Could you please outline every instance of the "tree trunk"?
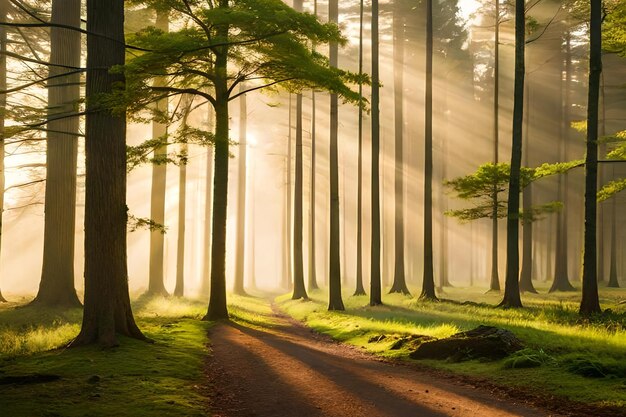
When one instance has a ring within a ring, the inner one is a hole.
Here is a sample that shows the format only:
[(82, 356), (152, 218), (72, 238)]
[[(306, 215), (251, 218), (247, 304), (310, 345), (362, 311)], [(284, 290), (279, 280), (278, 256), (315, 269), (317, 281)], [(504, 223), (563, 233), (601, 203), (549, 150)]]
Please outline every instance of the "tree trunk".
[(371, 160), (372, 167), (371, 176), (371, 259), (370, 292), (370, 306), (382, 305), (381, 286), (381, 234), (380, 201), (380, 113), (379, 40), (379, 7), (378, 0), (372, 0), (371, 11), (371, 38), (372, 72), (371, 103), (371, 145), (372, 149)]
[(509, 184), (507, 215), (507, 255), (505, 285), (504, 297), (500, 305), (504, 307), (522, 307), (519, 285), (519, 223), (520, 177), (522, 154), (523, 120), (525, 65), (525, 0), (516, 0), (515, 15), (515, 68), (514, 97), (511, 162), (511, 168)]
[[(617, 226), (616, 216), (617, 214), (616, 207), (617, 205), (616, 196), (613, 196), (611, 202), (611, 238), (610, 259), (610, 263), (609, 280), (607, 286), (610, 288), (620, 288), (617, 273), (617, 247), (616, 236), (618, 224)], [(613, 166), (613, 179), (615, 179), (615, 169)]]
[[(494, 87), (493, 110), (494, 164), (498, 164), (499, 160), (499, 73), (499, 42), (500, 36), (499, 32), (500, 28), (500, 0), (495, 0), (495, 29), (494, 52)], [(498, 193), (494, 184), (492, 223), (491, 272), (490, 291), (500, 291), (500, 287), (498, 267)]]
[[(51, 50), (48, 89), (48, 114), (46, 164), (47, 171), (46, 178), (43, 263), (39, 291), (32, 304), (52, 306), (74, 307), (81, 306), (74, 287), (74, 262), (77, 158), (78, 147), (79, 117), (71, 117), (76, 111), (80, 97), (80, 74), (62, 75), (74, 71), (69, 68), (79, 68), (81, 55), (80, 32), (51, 26), (50, 32)], [(54, 1), (52, 5), (52, 24), (80, 27), (80, 19), (81, 7), (80, 0)]]
[(395, 243), (395, 265), (393, 283), (389, 292), (411, 295), (406, 284), (404, 252), (405, 245), (404, 232), (404, 161), (403, 153), (404, 123), (403, 115), (404, 109), (403, 103), (404, 97), (403, 93), (404, 83), (404, 22), (399, 5), (395, 3), (393, 11), (394, 48), (393, 52), (394, 64), (394, 74), (395, 146)]
[[(528, 219), (522, 222), (523, 230), (522, 240), (523, 244), (522, 251), (522, 264), (519, 283), (520, 287), (520, 291), (524, 292), (537, 293), (532, 281), (533, 275), (532, 267), (533, 263), (533, 221)], [(530, 80), (527, 79), (525, 87), (525, 110), (524, 114), (525, 122), (525, 129), (524, 136), (525, 140), (524, 147), (524, 166), (529, 167), (530, 163), (529, 150), (530, 146), (529, 142), (530, 106)], [(528, 184), (523, 190), (523, 199), (522, 204), (524, 213), (529, 213), (532, 209), (532, 184)]]
[[(239, 131), (238, 178), (237, 215), (237, 229), (235, 259), (235, 272), (233, 293), (240, 295), (247, 295), (245, 289), (245, 261), (246, 255), (245, 251), (246, 235), (246, 189), (247, 171), (246, 167), (247, 161), (247, 102), (246, 95), (244, 94), (239, 97), (240, 106), (239, 123)], [(245, 88), (243, 83), (240, 88), (243, 92)]]
[[(341, 271), (340, 248), (340, 223), (338, 157), (338, 98), (337, 94), (331, 94), (330, 99), (330, 216), (330, 250), (329, 254), (330, 258), (329, 279), (329, 310), (344, 310), (341, 291)], [(334, 23), (338, 23), (338, 0), (329, 0), (329, 22)], [(329, 58), (331, 67), (338, 67), (338, 44), (334, 42), (330, 44), (330, 51)]]
[(139, 339), (146, 339), (135, 324), (131, 308), (128, 287), (126, 230), (127, 226), (126, 183), (126, 116), (118, 112), (112, 113), (92, 98), (111, 93), (113, 86), (124, 82), (123, 74), (110, 72), (110, 68), (125, 64), (124, 13), (124, 0), (87, 0), (87, 70), (86, 93), (87, 104), (85, 152), (86, 160), (85, 235), (85, 284), (84, 311), (81, 331), (76, 339), (72, 342), (73, 346), (98, 343), (104, 346), (118, 345), (116, 333)]
[[(200, 295), (208, 299), (210, 288), (211, 252), (212, 228), (212, 210), (213, 182), (214, 178), (213, 173), (213, 167), (214, 149), (212, 146), (207, 149), (206, 166), (205, 206), (204, 227), (203, 269), (203, 273), (200, 291)], [(214, 110), (210, 107), (207, 117), (207, 130), (214, 131), (210, 121)]]
[(450, 112), (448, 98), (448, 86), (451, 81), (448, 76), (451, 72), (447, 72), (442, 93), (442, 103), (440, 110), (443, 117), (442, 124), (443, 122), (439, 162), (440, 166), (440, 180), (438, 196), (438, 207), (440, 219), (440, 225), (439, 230), (440, 236), (439, 273), (440, 271), (439, 286), (442, 291), (444, 287), (452, 287), (449, 279), (448, 270), (448, 217), (445, 213), (447, 209), (447, 203), (443, 185), (447, 178), (447, 168), (448, 142), (450, 119), (449, 114)]
[(601, 35), (602, 13), (602, 0), (591, 0), (590, 37), (590, 63), (587, 114), (587, 132), (585, 170), (585, 221), (583, 261), (582, 296), (580, 308), (580, 315), (589, 315), (601, 312), (598, 293), (597, 272), (596, 231), (598, 164), (598, 124), (600, 79), (602, 72), (602, 46)]
[[(605, 204), (597, 204), (597, 240), (598, 252), (597, 263), (598, 273), (597, 277), (599, 282), (605, 282), (606, 270), (606, 248), (605, 241), (606, 223)], [(600, 104), (599, 113), (599, 137), (606, 137), (606, 114), (605, 91), (604, 74), (600, 74), (600, 79), (599, 106)], [(601, 163), (598, 167), (598, 184), (605, 184), (605, 170)], [(603, 141), (599, 146), (600, 157), (605, 157), (607, 153), (607, 145)]]
[[(185, 228), (186, 224), (186, 196), (187, 174), (188, 148), (186, 141), (182, 142), (180, 152), (183, 158), (179, 168), (179, 190), (178, 213), (177, 259), (176, 282), (174, 293), (175, 297), (184, 297), (185, 283), (185, 238), (186, 232)], [(182, 123), (186, 126), (188, 113), (192, 102), (188, 102), (183, 104), (187, 106)]]
[[(0, 247), (2, 242), (2, 238), (3, 226), (2, 217), (4, 210), (5, 171), (4, 167), (5, 143), (5, 116), (3, 111), (0, 111)], [(7, 61), (6, 57), (7, 45), (7, 27), (0, 25), (0, 91), (6, 91), (7, 87)], [(8, 20), (8, 13), (9, 1), (0, 1), (0, 21), (5, 22)], [(6, 109), (7, 97), (6, 93), (0, 93), (0, 109)], [(8, 302), (3, 296), (0, 289), (0, 302)]]
[[(303, 243), (303, 134), (302, 105), (303, 99), (302, 94), (297, 94), (296, 99), (296, 154), (295, 177), (294, 204), (293, 254), (294, 264), (294, 286), (292, 299), (309, 299), (306, 290), (304, 276)], [(301, 2), (300, 7), (295, 10), (301, 10)]]
[[(217, 320), (228, 319), (228, 315), (226, 295), (226, 242), (227, 220), (228, 177), (229, 155), (229, 98), (227, 74), (228, 52), (228, 44), (215, 49), (215, 72), (216, 76), (214, 81), (215, 97), (214, 107), (216, 120), (215, 137), (215, 160), (212, 238), (211, 253), (211, 288), (207, 313), (203, 320)], [(229, 29), (227, 24), (218, 26), (216, 38), (226, 43)], [(228, 9), (228, 0), (219, 0), (219, 8)]]
[(309, 254), (309, 263), (308, 286), (309, 291), (318, 289), (316, 267), (316, 248), (315, 244), (316, 240), (316, 159), (316, 102), (315, 91), (312, 91), (311, 96), (311, 169), (310, 173), (311, 177), (310, 190), (310, 231)]
[[(362, 227), (363, 223), (362, 218), (363, 196), (362, 188), (363, 182), (363, 108), (359, 105), (358, 114), (358, 151), (357, 184), (357, 224), (356, 261), (357, 265), (356, 272), (356, 286), (354, 294), (356, 296), (366, 294), (363, 283), (363, 236)], [(363, 75), (363, 31), (364, 9), (364, 0), (360, 0), (359, 7), (359, 75)], [(363, 96), (363, 84), (359, 82), (358, 89), (360, 100)]]
[[(150, 234), (149, 286), (147, 294), (167, 296), (168, 293), (164, 285), (164, 241), (165, 235), (159, 230), (153, 230)], [(165, 209), (166, 177), (167, 169), (166, 164), (162, 163), (153, 164), (152, 175), (151, 206), (151, 212), (150, 219), (159, 224), (165, 224)], [(157, 9), (156, 28), (167, 32), (169, 29), (169, 12), (166, 10)], [(153, 122), (152, 129), (152, 135), (154, 139), (165, 137), (168, 133), (167, 125), (161, 123)], [(168, 114), (168, 99), (164, 98), (156, 103), (156, 110)], [(155, 149), (154, 154), (154, 158), (164, 158), (167, 153), (167, 146), (163, 145)], [(154, 81), (154, 85), (159, 87), (166, 86), (167, 80), (163, 77), (157, 77)]]
[(284, 224), (285, 232), (284, 236), (285, 244), (284, 251), (285, 259), (284, 270), (285, 268), (283, 287), (288, 290), (292, 290), (292, 249), (291, 245), (292, 231), (292, 202), (291, 170), (292, 152), (292, 96), (290, 93), (289, 98), (289, 108), (288, 112), (289, 116), (289, 129), (287, 145), (286, 176), (286, 185), (287, 191), (286, 195), (287, 199), (286, 204), (285, 226)]
[(427, 0), (426, 21), (426, 73), (425, 120), (425, 141), (424, 156), (425, 160), (424, 173), (424, 263), (424, 269), (422, 289), (420, 299), (427, 300), (437, 300), (435, 291), (434, 272), (433, 241), (433, 234), (432, 193), (433, 171), (433, 53), (433, 0)]

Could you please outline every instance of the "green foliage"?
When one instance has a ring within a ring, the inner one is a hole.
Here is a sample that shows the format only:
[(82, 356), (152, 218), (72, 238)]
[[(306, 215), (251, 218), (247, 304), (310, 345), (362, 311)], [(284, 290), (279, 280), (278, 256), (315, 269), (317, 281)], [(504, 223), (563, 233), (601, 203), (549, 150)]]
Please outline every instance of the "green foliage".
[[(499, 196), (508, 190), (510, 171), (510, 165), (506, 163), (488, 163), (481, 166), (472, 174), (443, 182), (448, 187), (455, 193), (457, 197), (475, 203), (472, 207), (446, 211), (446, 215), (456, 218), (463, 222), (471, 221), (486, 218), (493, 218), (495, 214), (499, 218), (505, 218), (507, 214), (507, 199)], [(569, 162), (550, 164), (546, 163), (536, 168), (521, 167), (521, 183), (523, 188), (535, 181), (549, 176), (561, 174), (581, 165), (583, 161), (573, 161)], [(540, 218), (544, 214), (554, 213), (562, 208), (562, 204), (558, 202), (550, 202), (545, 204), (535, 206), (529, 211), (520, 213), (520, 217), (525, 221), (534, 221)], [(494, 195), (498, 195), (497, 204), (494, 199)]]
[(503, 367), (506, 369), (534, 368), (555, 363), (555, 359), (546, 353), (542, 349), (536, 350), (531, 348), (527, 348), (519, 351), (506, 358), (503, 363)]
[(602, 31), (603, 39), (603, 47), (606, 51), (620, 54), (620, 56), (626, 57), (626, 2), (617, 0), (612, 0), (606, 2), (609, 7), (606, 17), (603, 23)]
[(568, 358), (564, 363), (569, 371), (575, 374), (590, 378), (626, 378), (626, 364), (620, 361), (612, 360), (601, 360), (589, 355), (581, 355)]
[(611, 181), (603, 186), (598, 192), (598, 201), (601, 202), (605, 201), (614, 196), (618, 193), (626, 189), (626, 178), (622, 178), (617, 180)]
[(129, 215), (127, 225), (129, 232), (134, 232), (138, 230), (145, 229), (151, 231), (157, 231), (162, 234), (166, 234), (167, 230), (166, 226), (157, 222), (152, 219), (148, 218), (140, 218), (133, 215)]

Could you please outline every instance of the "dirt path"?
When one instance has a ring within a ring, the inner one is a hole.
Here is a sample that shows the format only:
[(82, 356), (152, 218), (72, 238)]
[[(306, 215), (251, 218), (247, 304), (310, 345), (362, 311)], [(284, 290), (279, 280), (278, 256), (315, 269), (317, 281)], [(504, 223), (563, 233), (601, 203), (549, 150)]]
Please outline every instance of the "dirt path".
[(306, 417), (310, 416), (373, 417), (393, 416), (410, 417), (474, 416), (479, 417), (512, 416), (557, 416), (547, 412), (498, 398), (493, 394), (469, 385), (444, 380), (404, 365), (384, 361), (353, 348), (332, 342), (329, 338), (315, 333), (275, 310), (273, 318), (277, 326), (260, 329), (234, 323), (218, 324), (209, 332), (213, 354), (207, 365), (212, 394), (210, 401), (214, 415), (228, 417), (237, 416)]

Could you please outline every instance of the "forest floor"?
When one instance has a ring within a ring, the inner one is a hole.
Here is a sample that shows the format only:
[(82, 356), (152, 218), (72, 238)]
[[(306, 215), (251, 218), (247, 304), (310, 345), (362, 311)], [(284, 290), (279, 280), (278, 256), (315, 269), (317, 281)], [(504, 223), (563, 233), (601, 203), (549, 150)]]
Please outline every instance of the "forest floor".
[(330, 416), (367, 416), (405, 416), (440, 417), (447, 416), (547, 416), (544, 411), (467, 383), (426, 372), (372, 355), (352, 347), (334, 342), (331, 338), (315, 332), (279, 311), (277, 307), (257, 301), (252, 309), (250, 302), (238, 306), (235, 315), (248, 309), (248, 317), (216, 325), (210, 331), (211, 355), (207, 368), (210, 386), (212, 408), (215, 416)]

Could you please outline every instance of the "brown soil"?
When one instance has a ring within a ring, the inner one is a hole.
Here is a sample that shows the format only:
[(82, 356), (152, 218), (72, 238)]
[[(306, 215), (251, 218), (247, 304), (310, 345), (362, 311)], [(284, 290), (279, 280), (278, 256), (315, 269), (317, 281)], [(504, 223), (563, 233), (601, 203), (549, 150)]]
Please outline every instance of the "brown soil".
[(314, 332), (275, 310), (273, 317), (276, 326), (260, 329), (237, 323), (219, 323), (210, 330), (212, 355), (207, 364), (211, 409), (215, 416), (263, 416), (280, 417), (337, 416), (346, 417), (411, 416), (428, 417), (461, 416), (493, 417), (498, 416), (563, 416), (572, 414), (554, 413), (525, 403), (489, 386), (476, 386), (475, 382), (446, 376), (393, 361), (386, 361), (351, 347), (339, 344)]

